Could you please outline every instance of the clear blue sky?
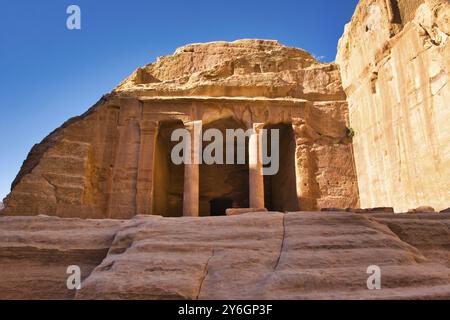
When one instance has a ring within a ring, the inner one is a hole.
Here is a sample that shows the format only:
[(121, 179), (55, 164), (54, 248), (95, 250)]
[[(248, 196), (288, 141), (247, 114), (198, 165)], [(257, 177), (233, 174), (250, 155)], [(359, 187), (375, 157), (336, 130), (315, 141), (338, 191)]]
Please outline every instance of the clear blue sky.
[[(32, 146), (69, 118), (84, 112), (104, 94), (110, 91), (137, 67), (153, 61), (159, 56), (170, 54), (178, 47), (188, 43), (222, 40), (230, 41), (243, 38), (275, 39), (286, 45), (304, 48), (317, 56), (324, 56), (325, 62), (334, 60), (337, 43), (343, 31), (344, 26), (350, 19), (359, 0), (305, 0), (249, 1), (243, 0), (175, 1), (129, 0), (125, 1), (87, 0), (51, 0), (33, 1), (2, 1), (0, 24), (0, 200), (9, 193), (11, 183)], [(69, 31), (66, 27), (66, 8), (71, 4), (80, 5), (82, 12), (82, 30)]]

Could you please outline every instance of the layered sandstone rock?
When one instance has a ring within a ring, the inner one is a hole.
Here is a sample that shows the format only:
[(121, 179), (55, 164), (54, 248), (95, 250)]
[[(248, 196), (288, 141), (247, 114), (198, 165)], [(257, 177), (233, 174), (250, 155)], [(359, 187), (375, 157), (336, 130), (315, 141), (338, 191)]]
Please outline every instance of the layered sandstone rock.
[(67, 289), (66, 281), (68, 277), (67, 268), (72, 265), (78, 265), (81, 269), (81, 280), (87, 278), (93, 269), (102, 262), (108, 252), (116, 232), (126, 226), (129, 221), (111, 220), (99, 220), (63, 219), (55, 217), (40, 216), (36, 217), (0, 217), (0, 299), (73, 299), (76, 292)]
[(449, 78), (450, 74), (450, 5), (447, 0), (361, 0), (352, 21), (347, 25), (340, 43), (336, 62), (340, 65), (343, 85), (348, 97), (351, 127), (355, 130), (354, 151), (362, 207), (393, 206), (398, 212), (425, 205), (434, 207), (437, 211), (447, 208), (450, 198), (450, 131), (448, 127), (450, 94)]
[[(248, 208), (252, 202), (279, 211), (311, 210), (323, 207), (355, 207), (358, 202), (358, 193), (352, 153), (351, 139), (347, 137), (348, 116), (347, 105), (336, 65), (319, 63), (306, 51), (286, 47), (275, 41), (241, 40), (231, 43), (221, 42), (188, 45), (179, 49), (171, 56), (160, 58), (156, 63), (140, 68), (114, 90), (83, 115), (70, 120), (33, 148), (12, 185), (12, 192), (5, 200), (7, 215), (31, 215), (44, 214), (64, 217), (117, 218), (130, 218), (138, 214), (158, 214), (177, 217), (183, 213), (209, 215), (210, 202), (225, 196), (233, 200), (233, 207)], [(170, 163), (170, 133), (176, 128), (188, 127), (192, 121), (202, 122), (203, 128), (247, 128), (282, 125), (284, 132), (281, 152), (284, 156), (278, 177), (265, 181), (265, 193), (259, 176), (250, 175), (248, 166), (201, 166), (199, 179), (192, 179), (185, 168)], [(199, 212), (189, 212), (199, 207)], [(187, 207), (186, 198), (191, 200)]]
[(177, 49), (173, 56), (159, 58), (157, 62), (138, 69), (127, 79), (116, 88), (115, 92), (123, 94), (150, 96), (194, 96), (217, 97), (241, 97), (296, 98), (322, 101), (345, 100), (345, 96), (342, 90), (338, 72), (334, 65), (320, 64), (309, 54), (303, 50), (284, 46), (275, 41), (255, 40), (240, 40), (231, 43), (225, 42), (216, 42), (204, 44), (193, 44)]
[[(242, 299), (450, 299), (450, 258), (448, 249), (450, 245), (450, 216), (446, 214), (356, 214), (343, 212), (331, 213), (304, 212), (284, 214), (271, 212), (266, 214), (256, 213), (227, 217), (185, 218), (165, 218), (153, 216), (137, 216), (130, 220), (86, 220), (49, 217), (0, 217), (0, 299)], [(76, 292), (66, 287), (68, 265), (77, 265), (81, 267), (82, 289)], [(381, 290), (367, 290), (367, 267), (377, 265), (381, 270)]]

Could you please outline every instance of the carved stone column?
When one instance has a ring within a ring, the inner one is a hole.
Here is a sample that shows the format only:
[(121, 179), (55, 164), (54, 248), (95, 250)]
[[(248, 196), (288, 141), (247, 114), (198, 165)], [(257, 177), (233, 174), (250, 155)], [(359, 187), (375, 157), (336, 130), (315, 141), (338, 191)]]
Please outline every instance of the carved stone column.
[(189, 130), (191, 139), (189, 148), (188, 149), (188, 154), (190, 158), (190, 163), (185, 163), (184, 184), (183, 209), (183, 215), (188, 216), (195, 217), (199, 216), (199, 166), (201, 158), (200, 155), (202, 143), (201, 144), (202, 125), (202, 121), (193, 121), (185, 124), (185, 128)]
[(137, 175), (139, 160), (140, 131), (138, 120), (133, 118), (125, 120), (123, 125), (119, 128), (119, 138), (114, 165), (112, 173), (112, 181), (109, 198), (108, 213), (108, 218), (119, 219), (128, 219), (136, 215), (136, 193)]
[(300, 120), (301, 121), (294, 121), (292, 125), (295, 134), (296, 146), (295, 157), (296, 177), (297, 195), (300, 210), (305, 211), (311, 211), (316, 209), (316, 198), (313, 193), (313, 187), (315, 183), (314, 178), (312, 175), (313, 171), (310, 147), (308, 143), (310, 141), (308, 133), (308, 129), (304, 122)]
[(155, 138), (157, 123), (158, 122), (145, 120), (140, 123), (140, 144), (139, 159), (137, 181), (136, 208), (138, 214), (147, 215), (152, 214), (152, 202), (153, 180), (154, 149), (155, 145)]
[(260, 123), (254, 123), (253, 126), (253, 132), (249, 140), (249, 200), (251, 208), (265, 208), (264, 197), (264, 184), (262, 158), (261, 131), (263, 128), (264, 124)]

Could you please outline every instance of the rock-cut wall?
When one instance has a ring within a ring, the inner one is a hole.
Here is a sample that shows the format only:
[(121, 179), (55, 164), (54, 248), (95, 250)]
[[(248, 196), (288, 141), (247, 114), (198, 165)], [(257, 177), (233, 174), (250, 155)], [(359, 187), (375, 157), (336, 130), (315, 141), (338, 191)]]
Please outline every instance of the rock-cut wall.
[(450, 72), (450, 2), (446, 0), (361, 0), (339, 43), (337, 62), (340, 66), (343, 86), (348, 97), (350, 122), (355, 132), (354, 143), (354, 152), (360, 195), (361, 207), (392, 206), (399, 212), (421, 205), (429, 205), (441, 210), (448, 207), (450, 196), (449, 180), (450, 174), (450, 130), (448, 125), (450, 96), (449, 76)]
[[(189, 178), (184, 167), (176, 168), (171, 164), (168, 150), (170, 134), (173, 127), (188, 127), (192, 121), (201, 122), (204, 128), (230, 128), (234, 126), (250, 128), (256, 124), (269, 126), (281, 124), (290, 129), (284, 140), (286, 160), (280, 164), (285, 168), (266, 190), (275, 189), (270, 201), (279, 206), (273, 210), (316, 210), (323, 207), (355, 207), (359, 201), (350, 139), (347, 134), (348, 120), (347, 104), (340, 80), (338, 67), (334, 64), (321, 64), (304, 50), (286, 47), (275, 41), (255, 40), (241, 40), (230, 43), (222, 42), (190, 45), (180, 48), (171, 56), (159, 58), (157, 62), (138, 69), (111, 93), (103, 98), (85, 114), (70, 120), (51, 134), (31, 150), (12, 186), (12, 191), (5, 200), (4, 215), (35, 215), (42, 214), (63, 217), (128, 219), (138, 214), (159, 214), (167, 216), (180, 216), (184, 203), (184, 195), (197, 188), (200, 194), (197, 200), (208, 205), (212, 197), (233, 196), (233, 206), (246, 207), (249, 203), (240, 204), (234, 198), (237, 190), (248, 203), (250, 192), (249, 168), (237, 169), (230, 174), (220, 170), (202, 171), (199, 181)], [(263, 190), (255, 188), (258, 198), (264, 200)], [(293, 207), (285, 209), (284, 204), (289, 200)], [(192, 184), (184, 183), (187, 178)]]

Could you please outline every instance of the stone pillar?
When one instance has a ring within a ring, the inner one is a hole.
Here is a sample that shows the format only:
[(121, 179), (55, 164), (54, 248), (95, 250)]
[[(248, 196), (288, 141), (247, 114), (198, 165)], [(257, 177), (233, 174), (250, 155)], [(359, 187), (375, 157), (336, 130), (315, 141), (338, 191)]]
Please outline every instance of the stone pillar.
[(315, 182), (311, 174), (315, 171), (312, 167), (312, 162), (308, 136), (306, 124), (302, 121), (295, 121), (292, 125), (295, 134), (296, 146), (295, 156), (296, 178), (297, 197), (299, 202), (298, 206), (301, 211), (312, 211), (317, 209), (316, 199), (313, 194), (313, 189)]
[(253, 126), (253, 132), (249, 140), (249, 200), (251, 208), (265, 208), (264, 197), (264, 181), (262, 167), (262, 158), (261, 131), (263, 128), (264, 124), (260, 123), (254, 123)]
[(155, 136), (157, 124), (155, 121), (149, 121), (145, 120), (140, 123), (140, 132), (141, 136), (140, 143), (139, 159), (137, 181), (136, 208), (138, 214), (147, 215), (152, 214), (152, 201), (153, 179), (154, 152), (155, 142)]
[(139, 122), (135, 118), (125, 120), (124, 125), (119, 128), (120, 134), (113, 171), (111, 189), (109, 197), (108, 214), (108, 218), (119, 219), (129, 219), (136, 215), (136, 197), (137, 175), (139, 160), (140, 136)]
[(193, 121), (185, 124), (190, 133), (190, 145), (188, 149), (188, 154), (190, 159), (190, 163), (185, 163), (184, 184), (183, 209), (183, 215), (188, 216), (195, 217), (199, 216), (199, 166), (201, 158), (200, 155), (202, 143), (201, 144), (202, 126), (202, 121)]

